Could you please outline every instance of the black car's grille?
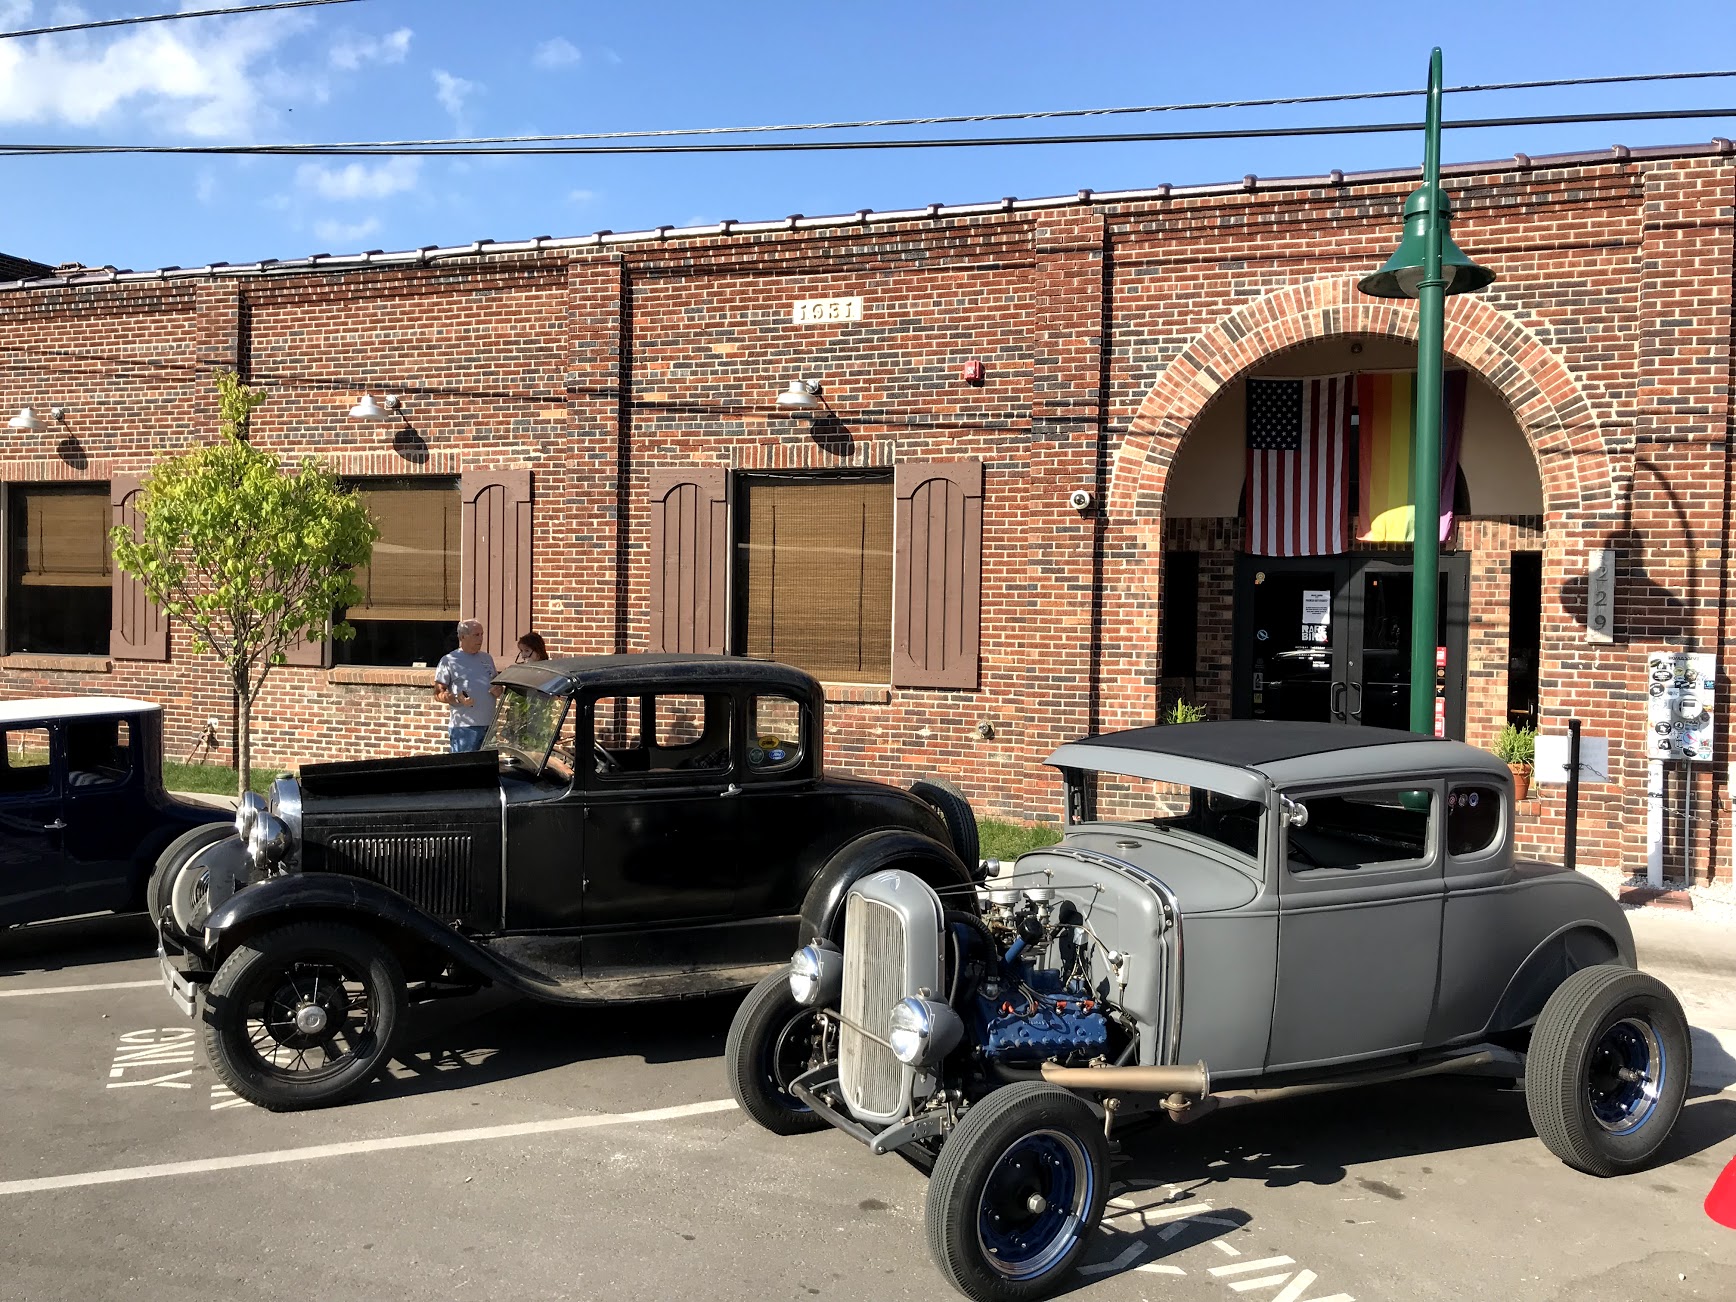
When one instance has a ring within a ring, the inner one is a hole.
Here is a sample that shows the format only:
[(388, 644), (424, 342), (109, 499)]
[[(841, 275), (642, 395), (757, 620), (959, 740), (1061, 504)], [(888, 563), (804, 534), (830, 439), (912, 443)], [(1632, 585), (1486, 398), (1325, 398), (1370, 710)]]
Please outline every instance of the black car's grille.
[(397, 891), (428, 912), (440, 918), (457, 919), (470, 913), (473, 839), (469, 833), (448, 834), (375, 836), (341, 835), (331, 837), (326, 846), (327, 870), (368, 878)]

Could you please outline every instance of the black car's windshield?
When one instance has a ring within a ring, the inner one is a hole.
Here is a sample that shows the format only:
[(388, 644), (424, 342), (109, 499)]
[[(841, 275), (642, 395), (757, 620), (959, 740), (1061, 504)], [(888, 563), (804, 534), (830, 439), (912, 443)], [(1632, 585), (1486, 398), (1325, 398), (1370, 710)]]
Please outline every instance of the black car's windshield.
[(548, 762), (551, 749), (558, 735), (570, 701), (566, 695), (555, 695), (515, 685), (506, 685), (493, 722), (483, 744), (485, 748), (494, 749), (535, 775), (540, 775)]

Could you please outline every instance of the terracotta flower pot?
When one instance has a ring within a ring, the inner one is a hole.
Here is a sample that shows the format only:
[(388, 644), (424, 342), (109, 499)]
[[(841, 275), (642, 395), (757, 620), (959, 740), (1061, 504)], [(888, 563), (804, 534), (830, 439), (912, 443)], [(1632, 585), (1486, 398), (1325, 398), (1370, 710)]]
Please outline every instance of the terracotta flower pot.
[(1508, 767), (1513, 777), (1515, 789), (1515, 800), (1525, 800), (1528, 796), (1531, 779), (1532, 769), (1530, 765), (1509, 763)]

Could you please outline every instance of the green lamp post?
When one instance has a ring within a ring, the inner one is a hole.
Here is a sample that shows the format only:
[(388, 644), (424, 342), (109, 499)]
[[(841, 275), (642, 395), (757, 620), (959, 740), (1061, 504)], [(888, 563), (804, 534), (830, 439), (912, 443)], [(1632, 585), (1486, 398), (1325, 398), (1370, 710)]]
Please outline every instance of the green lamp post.
[(1359, 290), (1374, 297), (1415, 299), (1418, 303), (1416, 414), (1412, 473), (1414, 560), (1411, 663), (1410, 726), (1413, 732), (1432, 733), (1439, 578), (1439, 532), (1444, 352), (1444, 296), (1481, 290), (1495, 279), (1494, 273), (1472, 262), (1448, 236), (1449, 206), (1439, 181), (1442, 80), (1442, 51), (1437, 47), (1431, 53), (1426, 116), (1423, 185), (1411, 194), (1404, 205), (1404, 235), (1396, 251), (1381, 269), (1359, 281)]

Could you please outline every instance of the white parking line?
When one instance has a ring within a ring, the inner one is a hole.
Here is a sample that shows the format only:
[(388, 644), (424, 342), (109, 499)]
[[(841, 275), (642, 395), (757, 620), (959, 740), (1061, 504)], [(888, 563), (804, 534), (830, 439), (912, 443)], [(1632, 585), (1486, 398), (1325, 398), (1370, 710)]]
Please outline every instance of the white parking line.
[(736, 1106), (733, 1100), (724, 1099), (629, 1113), (590, 1115), (303, 1147), (283, 1150), (0, 1182), (0, 1196), (32, 1193), (313, 1160), (386, 1151), (528, 1136), (676, 1119), (731, 1110)]
[(15, 990), (0, 990), (0, 998), (24, 997), (125, 989), (137, 989), (163, 986), (161, 978), (149, 980), (19, 989)]

